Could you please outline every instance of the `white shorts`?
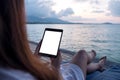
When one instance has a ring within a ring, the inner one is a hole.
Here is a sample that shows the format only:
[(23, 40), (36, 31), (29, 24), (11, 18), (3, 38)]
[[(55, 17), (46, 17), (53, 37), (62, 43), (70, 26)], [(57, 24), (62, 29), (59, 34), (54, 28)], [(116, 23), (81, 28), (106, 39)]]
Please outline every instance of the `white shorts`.
[(60, 71), (63, 78), (63, 80), (85, 80), (83, 73), (79, 66), (76, 65), (71, 63), (64, 63), (66, 64), (62, 64), (60, 68)]

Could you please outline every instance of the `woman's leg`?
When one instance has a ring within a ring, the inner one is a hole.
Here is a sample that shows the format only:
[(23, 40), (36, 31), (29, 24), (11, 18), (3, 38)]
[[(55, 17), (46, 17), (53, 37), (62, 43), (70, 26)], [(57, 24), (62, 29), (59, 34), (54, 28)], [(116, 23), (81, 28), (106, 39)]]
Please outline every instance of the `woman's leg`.
[(86, 54), (88, 54), (88, 65), (90, 63), (95, 59), (96, 55), (96, 51), (92, 50)]
[(71, 62), (72, 63), (78, 65), (82, 70), (85, 78), (86, 78), (87, 70), (88, 56), (85, 50), (81, 50), (76, 54), (75, 54)]
[(103, 70), (104, 68), (104, 67), (106, 60), (106, 56), (104, 57), (102, 57), (98, 63), (92, 63), (88, 64), (87, 69), (87, 73), (91, 73), (97, 70)]

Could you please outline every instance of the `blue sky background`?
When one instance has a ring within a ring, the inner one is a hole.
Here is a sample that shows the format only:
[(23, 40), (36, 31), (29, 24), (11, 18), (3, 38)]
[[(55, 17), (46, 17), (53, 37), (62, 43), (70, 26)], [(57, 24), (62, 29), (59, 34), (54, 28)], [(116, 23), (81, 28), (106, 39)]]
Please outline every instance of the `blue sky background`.
[(120, 0), (25, 0), (26, 14), (28, 16), (33, 16), (41, 18), (50, 18), (50, 17), (54, 18), (58, 18), (66, 21), (75, 22), (93, 23), (112, 22), (115, 23), (120, 23)]

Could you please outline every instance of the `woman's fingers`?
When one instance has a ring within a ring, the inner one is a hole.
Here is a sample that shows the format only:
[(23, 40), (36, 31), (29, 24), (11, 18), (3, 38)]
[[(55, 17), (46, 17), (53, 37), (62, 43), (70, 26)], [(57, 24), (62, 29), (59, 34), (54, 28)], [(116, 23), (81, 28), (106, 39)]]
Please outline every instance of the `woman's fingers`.
[(38, 56), (39, 55), (40, 57), (39, 52), (41, 45), (42, 41), (40, 41), (37, 46), (35, 50), (35, 51), (34, 55)]
[(50, 58), (51, 60), (51, 66), (52, 64), (55, 68), (59, 69), (60, 68), (60, 64), (62, 60), (61, 54), (59, 50), (58, 53), (58, 54), (56, 58)]

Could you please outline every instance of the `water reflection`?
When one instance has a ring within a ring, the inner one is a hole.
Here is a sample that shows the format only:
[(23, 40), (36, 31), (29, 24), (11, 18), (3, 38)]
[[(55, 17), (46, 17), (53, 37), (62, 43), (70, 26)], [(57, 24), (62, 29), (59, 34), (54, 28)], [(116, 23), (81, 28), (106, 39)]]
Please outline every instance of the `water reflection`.
[(95, 49), (97, 52), (97, 57), (104, 56), (104, 55), (108, 56), (108, 59), (113, 61), (118, 62), (120, 63), (119, 57), (120, 55), (120, 36), (119, 38), (120, 32), (120, 27), (119, 27), (120, 25), (88, 25), (72, 24), (28, 24), (27, 26), (28, 36), (29, 40), (36, 41), (34, 42), (39, 42), (43, 34), (43, 32), (46, 27), (55, 28), (59, 28), (64, 30), (61, 46), (61, 48), (67, 49), (73, 51), (77, 51), (81, 49), (92, 50), (90, 49)]

